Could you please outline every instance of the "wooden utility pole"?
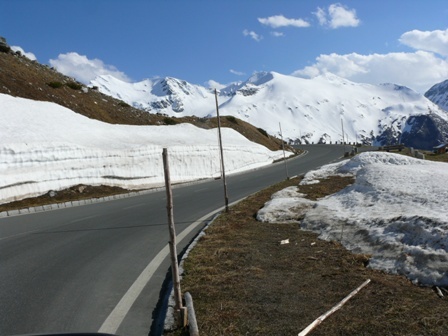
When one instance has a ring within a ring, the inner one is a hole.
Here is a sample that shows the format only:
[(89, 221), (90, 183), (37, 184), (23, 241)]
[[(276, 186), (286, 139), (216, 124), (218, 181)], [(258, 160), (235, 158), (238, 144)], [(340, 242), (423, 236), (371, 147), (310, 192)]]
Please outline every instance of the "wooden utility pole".
[(170, 240), (169, 244), (171, 257), (171, 263), (173, 287), (175, 302), (175, 310), (178, 316), (178, 323), (179, 327), (183, 327), (187, 324), (186, 317), (186, 310), (183, 306), (182, 301), (182, 297), (180, 285), (180, 281), (178, 265), (176, 242), (176, 235), (174, 222), (173, 209), (173, 201), (171, 185), (170, 178), (170, 174), (168, 157), (167, 148), (163, 148), (163, 163), (164, 167), (165, 183), (167, 199), (167, 209)]
[(215, 89), (214, 91), (215, 95), (216, 109), (217, 115), (218, 129), (219, 145), (220, 149), (221, 165), (222, 176), (224, 189), (225, 209), (226, 213), (227, 212), (229, 211), (228, 204), (228, 199), (227, 188), (225, 170), (222, 141), (221, 132), (221, 127), (219, 111), (217, 94), (217, 90)]
[(343, 157), (345, 157), (345, 155), (346, 150), (345, 143), (344, 132), (343, 121), (341, 117), (342, 134), (342, 140), (344, 148), (344, 153)]
[(285, 153), (284, 143), (283, 138), (281, 126), (281, 123), (279, 122), (280, 133), (282, 146), (284, 161), (285, 167), (286, 179), (289, 180), (289, 176), (288, 171), (286, 158)]

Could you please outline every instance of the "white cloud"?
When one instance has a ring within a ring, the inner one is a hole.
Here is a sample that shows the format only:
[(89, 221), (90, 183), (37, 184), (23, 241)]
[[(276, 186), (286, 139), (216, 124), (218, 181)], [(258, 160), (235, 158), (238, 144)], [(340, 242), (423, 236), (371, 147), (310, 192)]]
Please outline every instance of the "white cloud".
[(316, 14), (314, 13), (318, 19), (320, 25), (324, 25), (328, 23), (327, 18), (325, 10), (319, 7), (318, 6)]
[(242, 76), (247, 75), (243, 72), (237, 71), (232, 69), (228, 70), (231, 71), (229, 72), (238, 76)]
[(211, 89), (215, 89), (220, 90), (228, 86), (223, 84), (222, 84), (213, 80), (210, 80), (205, 83), (207, 87)]
[(19, 46), (11, 46), (11, 49), (15, 52), (19, 51), (20, 53), (29, 59), (32, 60), (36, 61), (37, 59), (35, 55), (33, 53), (29, 52), (25, 52), (24, 49)]
[(64, 54), (60, 54), (57, 59), (50, 59), (49, 63), (60, 72), (68, 76), (73, 77), (79, 81), (86, 84), (100, 75), (111, 75), (121, 80), (129, 82), (130, 78), (124, 73), (113, 66), (104, 64), (104, 62), (98, 59), (89, 59), (85, 56), (74, 52)]
[(275, 31), (271, 32), (271, 35), (277, 37), (283, 37), (284, 35), (284, 33)]
[(402, 34), (399, 40), (402, 43), (408, 46), (418, 50), (424, 50), (434, 52), (444, 56), (448, 56), (448, 29), (446, 30), (422, 31), (417, 30), (413, 30)]
[(300, 28), (305, 27), (309, 27), (310, 23), (302, 19), (291, 19), (287, 18), (282, 15), (276, 15), (271, 17), (263, 18), (258, 18), (258, 20), (261, 24), (269, 26), (273, 28), (288, 27), (286, 26), (298, 27)]
[(260, 35), (259, 35), (253, 31), (250, 31), (246, 29), (243, 31), (243, 35), (246, 36), (248, 36), (255, 40), (255, 41), (260, 42), (263, 37)]
[(329, 72), (356, 82), (376, 84), (388, 82), (407, 86), (421, 93), (426, 92), (431, 86), (448, 78), (448, 61), (440, 58), (432, 53), (424, 51), (417, 51), (413, 53), (398, 53), (380, 54), (362, 55), (355, 53), (341, 55), (333, 53), (329, 55), (320, 55), (314, 64), (294, 72), (293, 75), (300, 77), (311, 78), (324, 73)]
[(356, 27), (360, 24), (360, 20), (357, 17), (355, 9), (349, 9), (339, 3), (335, 3), (330, 5), (327, 10), (318, 7), (315, 13), (320, 25), (328, 26), (333, 29), (336, 29), (342, 27)]

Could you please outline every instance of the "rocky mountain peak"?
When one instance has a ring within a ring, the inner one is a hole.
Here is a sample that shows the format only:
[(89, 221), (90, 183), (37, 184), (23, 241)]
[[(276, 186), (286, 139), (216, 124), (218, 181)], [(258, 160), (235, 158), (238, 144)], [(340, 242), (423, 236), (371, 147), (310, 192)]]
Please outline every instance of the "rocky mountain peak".
[(267, 82), (271, 81), (274, 77), (274, 73), (272, 72), (256, 72), (258, 73), (254, 73), (246, 82), (246, 84), (252, 84), (258, 86), (265, 84)]
[(443, 81), (443, 82), (436, 84), (429, 89), (424, 95), (427, 98), (440, 107), (446, 111), (448, 111), (448, 80)]

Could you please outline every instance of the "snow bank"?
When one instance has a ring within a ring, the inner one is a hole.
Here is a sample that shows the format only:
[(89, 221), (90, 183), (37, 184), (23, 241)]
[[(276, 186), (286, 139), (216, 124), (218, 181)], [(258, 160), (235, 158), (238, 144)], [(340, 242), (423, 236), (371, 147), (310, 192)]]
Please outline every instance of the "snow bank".
[[(295, 216), (303, 215), (302, 228), (319, 232), (321, 239), (341, 241), (343, 245), (356, 253), (364, 253), (373, 255), (369, 267), (405, 275), (414, 282), (426, 285), (448, 285), (448, 208), (447, 204), (448, 194), (448, 175), (447, 164), (424, 161), (389, 153), (363, 153), (350, 160), (323, 167), (319, 170), (306, 175), (303, 183), (312, 183), (321, 178), (336, 174), (352, 174), (357, 178), (354, 184), (335, 194), (313, 203), (302, 198), (291, 205), (286, 200), (283, 207), (294, 213), (294, 206), (300, 211)], [(265, 221), (277, 221), (282, 215), (277, 215), (280, 204), (273, 208), (268, 202), (259, 214), (259, 219)], [(308, 204), (307, 213), (301, 213), (301, 205)]]
[(294, 222), (300, 219), (311, 207), (315, 205), (315, 202), (308, 200), (304, 198), (305, 194), (299, 193), (297, 187), (288, 187), (273, 194), (270, 201), (267, 202), (263, 208), (258, 211), (257, 215), (257, 219), (264, 222), (278, 222), (287, 223)]
[[(98, 185), (102, 184), (132, 189), (140, 189), (163, 185), (163, 172), (162, 151), (164, 147), (168, 148), (171, 178), (173, 183), (220, 176), (220, 164), (217, 135), (217, 130), (203, 130), (188, 124), (172, 126), (137, 126), (111, 125), (84, 117), (56, 104), (17, 98), (8, 95), (0, 94), (0, 116), (2, 123), (0, 135), (0, 204), (80, 184)], [(226, 172), (233, 173), (266, 165), (282, 157), (282, 152), (272, 152), (260, 145), (251, 142), (234, 130), (225, 127), (222, 131)]]

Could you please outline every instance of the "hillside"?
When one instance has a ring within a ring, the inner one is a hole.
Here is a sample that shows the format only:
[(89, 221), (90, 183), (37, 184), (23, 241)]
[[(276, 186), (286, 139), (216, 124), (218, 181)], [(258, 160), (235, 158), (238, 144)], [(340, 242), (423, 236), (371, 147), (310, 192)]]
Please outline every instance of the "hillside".
[[(77, 89), (75, 85), (81, 85), (72, 79), (50, 68), (35, 61), (32, 61), (25, 57), (9, 53), (0, 53), (0, 93), (41, 101), (46, 101), (53, 102), (93, 119), (115, 124), (119, 123), (124, 124), (136, 125), (143, 124), (155, 124), (157, 121), (157, 116), (149, 115), (129, 106), (120, 101), (104, 95), (97, 91), (89, 89), (87, 93), (83, 93), (82, 89)], [(61, 83), (63, 87), (55, 88), (51, 87), (51, 82), (56, 86)], [(76, 89), (71, 88), (67, 85), (70, 85)]]
[[(0, 93), (40, 101), (54, 102), (89, 118), (113, 124), (138, 125), (169, 125), (186, 122), (194, 124), (199, 127), (206, 129), (216, 127), (216, 121), (210, 120), (205, 120), (195, 117), (183, 118), (173, 118), (158, 114), (152, 114), (133, 107), (125, 103), (121, 100), (110, 97), (94, 89), (85, 86), (47, 66), (38, 63), (18, 54), (10, 52), (0, 52)], [(273, 151), (281, 148), (281, 141), (272, 137), (266, 137), (254, 127), (245, 122), (239, 120), (235, 123), (222, 118), (223, 126), (237, 129), (241, 133), (250, 140), (262, 144)], [(214, 101), (210, 107), (214, 108)]]

